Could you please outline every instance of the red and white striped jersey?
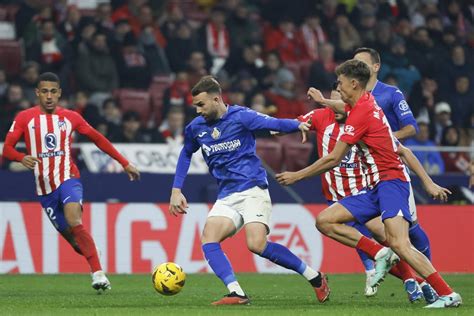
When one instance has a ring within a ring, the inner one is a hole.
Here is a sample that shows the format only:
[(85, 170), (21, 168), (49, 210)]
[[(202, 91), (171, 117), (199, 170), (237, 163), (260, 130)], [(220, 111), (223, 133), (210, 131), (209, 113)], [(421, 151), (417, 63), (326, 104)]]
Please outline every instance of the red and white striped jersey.
[[(365, 167), (361, 162), (361, 156), (356, 146), (352, 146), (351, 149), (338, 166), (326, 172), (321, 175), (323, 193), (326, 199), (332, 201), (337, 201), (347, 196), (355, 195), (367, 186), (365, 171)], [(298, 117), (298, 120), (311, 123), (310, 129), (316, 131), (318, 155), (321, 157), (328, 155), (334, 148), (336, 143), (344, 132), (344, 124), (336, 122), (334, 112), (328, 108), (323, 108), (314, 110), (302, 116)]]
[(367, 168), (367, 181), (369, 186), (374, 186), (380, 181), (384, 181), (398, 179), (408, 182), (410, 180), (405, 167), (400, 158), (398, 152), (398, 143), (393, 135), (389, 124), (381, 108), (377, 105), (375, 100), (371, 93), (368, 92), (363, 94), (357, 102), (352, 108), (346, 107), (348, 114), (344, 128), (344, 132), (340, 140), (350, 145), (357, 145), (362, 155), (362, 161)]
[(128, 161), (114, 149), (108, 140), (94, 129), (77, 113), (58, 106), (53, 114), (43, 113), (38, 105), (29, 109), (20, 112), (15, 119), (7, 135), (4, 146), (4, 156), (11, 160), (21, 161), (25, 155), (13, 149), (23, 135), (28, 154), (41, 160), (41, 163), (35, 165), (34, 173), (38, 195), (46, 195), (57, 189), (63, 182), (71, 178), (79, 178), (79, 171), (71, 156), (72, 134), (76, 131), (87, 136), (96, 143), (98, 147), (120, 162), (124, 167), (128, 165)]

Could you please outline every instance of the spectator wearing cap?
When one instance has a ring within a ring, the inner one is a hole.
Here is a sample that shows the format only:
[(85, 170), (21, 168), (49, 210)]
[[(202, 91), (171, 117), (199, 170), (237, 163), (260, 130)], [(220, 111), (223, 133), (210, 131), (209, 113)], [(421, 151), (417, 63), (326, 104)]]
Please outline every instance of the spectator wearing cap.
[(112, 137), (112, 142), (123, 143), (143, 143), (147, 142), (147, 139), (141, 130), (141, 120), (140, 116), (137, 112), (133, 111), (128, 111), (123, 114), (122, 120), (122, 128), (121, 132)]
[(443, 101), (436, 104), (434, 108), (434, 128), (435, 136), (434, 138), (437, 144), (440, 144), (442, 139), (443, 131), (448, 126), (452, 125), (451, 116), (451, 108), (448, 103)]
[(28, 61), (30, 62), (25, 63), (22, 69), (20, 81), (20, 84), (23, 90), (24, 98), (28, 100), (32, 104), (36, 104), (36, 94), (37, 82), (39, 75), (39, 64), (33, 61)]
[(283, 68), (277, 72), (274, 86), (266, 93), (266, 97), (277, 107), (277, 111), (274, 116), (278, 118), (294, 118), (306, 112), (306, 105), (302, 101), (297, 99), (295, 92), (295, 78), (292, 72)]
[(426, 147), (427, 150), (413, 150), (413, 152), (423, 166), (427, 173), (431, 175), (438, 175), (444, 173), (444, 162), (439, 152), (430, 150), (437, 145), (429, 139), (429, 122), (427, 118), (418, 118), (417, 122), (419, 129), (419, 131), (414, 138), (407, 139), (405, 143), (407, 147), (413, 146), (422, 147)]
[[(468, 173), (469, 165), (469, 158), (467, 152), (458, 152), (450, 151), (448, 152), (442, 152), (441, 154), (445, 164), (445, 171), (448, 172)], [(459, 128), (452, 125), (446, 127), (443, 131), (441, 141), (441, 146), (459, 146), (461, 136)]]

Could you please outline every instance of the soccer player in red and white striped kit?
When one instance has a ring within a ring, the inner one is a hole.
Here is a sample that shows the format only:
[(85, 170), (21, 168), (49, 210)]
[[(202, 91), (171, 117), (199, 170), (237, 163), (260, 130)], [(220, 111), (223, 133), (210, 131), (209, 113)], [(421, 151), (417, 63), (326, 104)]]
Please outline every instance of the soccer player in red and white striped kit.
[[(91, 236), (82, 224), (82, 199), (83, 191), (79, 171), (71, 156), (73, 133), (75, 131), (86, 136), (91, 140), (102, 150), (120, 163), (131, 181), (140, 179), (140, 172), (122, 156), (106, 138), (88, 124), (78, 113), (61, 107), (57, 105), (61, 95), (60, 82), (58, 76), (53, 73), (47, 72), (39, 76), (36, 94), (40, 104), (26, 110), (19, 112), (12, 124), (4, 143), (3, 156), (9, 160), (21, 162), (26, 168), (33, 170), (36, 183), (36, 188), (42, 207), (55, 227), (77, 252), (86, 258), (92, 273), (92, 287), (97, 290), (111, 289), (110, 283), (102, 269), (95, 244)], [(14, 148), (22, 136), (26, 144), (27, 154), (18, 151)]]

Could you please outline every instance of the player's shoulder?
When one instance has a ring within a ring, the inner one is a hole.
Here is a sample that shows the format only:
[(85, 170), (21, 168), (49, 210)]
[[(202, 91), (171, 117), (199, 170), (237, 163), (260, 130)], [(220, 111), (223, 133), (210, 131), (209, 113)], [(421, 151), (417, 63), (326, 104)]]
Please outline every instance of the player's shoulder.
[(379, 81), (377, 84), (378, 85), (380, 90), (385, 93), (395, 94), (399, 93), (397, 94), (403, 95), (403, 93), (398, 87), (384, 83), (384, 82)]
[(27, 120), (32, 118), (36, 115), (40, 114), (39, 107), (40, 106), (35, 106), (21, 111), (16, 114), (15, 121), (20, 121)]

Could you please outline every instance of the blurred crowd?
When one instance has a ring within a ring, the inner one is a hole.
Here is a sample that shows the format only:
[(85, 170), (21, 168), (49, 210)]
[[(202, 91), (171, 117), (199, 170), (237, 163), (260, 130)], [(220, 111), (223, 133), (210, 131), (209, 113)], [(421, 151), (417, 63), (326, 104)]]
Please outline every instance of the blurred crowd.
[[(16, 73), (7, 72), (8, 60), (0, 59), (0, 139), (3, 140), (16, 113), (35, 104), (35, 86), (39, 73), (51, 71), (60, 75), (63, 92), (62, 105), (82, 113), (88, 122), (114, 142), (131, 143), (182, 143), (183, 127), (196, 115), (191, 103), (190, 89), (203, 75), (212, 74), (220, 81), (226, 103), (243, 105), (276, 117), (293, 118), (316, 107), (306, 99), (306, 88), (313, 86), (328, 94), (335, 79), (334, 70), (339, 63), (351, 58), (355, 49), (362, 46), (374, 48), (381, 54), (382, 62), (379, 80), (398, 86), (403, 92), (418, 122), (420, 132), (406, 144), (421, 146), (472, 146), (474, 124), (474, 0), (295, 0), (170, 0), (166, 1), (128, 0), (108, 0), (69, 1), (36, 0), (4, 1), (0, 7), (0, 28), (13, 30), (14, 38), (0, 38), (0, 57), (2, 41), (21, 42), (22, 54), (21, 66)], [(467, 172), (470, 158), (468, 152), (415, 151), (429, 173)]]

